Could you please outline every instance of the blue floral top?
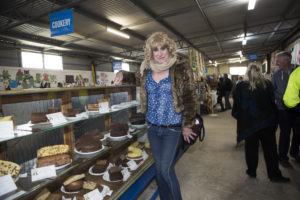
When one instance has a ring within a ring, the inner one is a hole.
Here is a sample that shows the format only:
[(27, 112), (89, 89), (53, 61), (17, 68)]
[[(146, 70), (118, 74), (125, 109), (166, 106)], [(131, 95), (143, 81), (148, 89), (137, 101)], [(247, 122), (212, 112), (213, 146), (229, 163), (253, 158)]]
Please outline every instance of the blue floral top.
[(149, 70), (147, 75), (145, 87), (148, 95), (148, 110), (146, 116), (147, 120), (152, 123), (158, 125), (160, 125), (181, 124), (182, 120), (182, 113), (178, 114), (175, 112), (174, 108), (172, 92), (170, 74), (167, 78), (163, 79), (158, 83), (153, 80), (152, 75), (152, 70)]

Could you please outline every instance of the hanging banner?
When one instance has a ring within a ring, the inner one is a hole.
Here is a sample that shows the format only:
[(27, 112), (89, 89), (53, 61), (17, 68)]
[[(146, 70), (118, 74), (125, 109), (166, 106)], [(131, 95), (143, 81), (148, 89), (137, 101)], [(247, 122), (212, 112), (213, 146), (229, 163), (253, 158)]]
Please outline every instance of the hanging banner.
[(113, 67), (113, 70), (121, 70), (122, 68), (122, 61), (116, 61), (112, 63)]
[(50, 13), (50, 25), (51, 37), (73, 33), (73, 14), (72, 9), (68, 9), (68, 10), (59, 11), (59, 12)]
[(251, 53), (253, 54), (248, 54), (248, 59), (251, 61), (256, 61), (258, 58), (258, 54), (256, 53)]

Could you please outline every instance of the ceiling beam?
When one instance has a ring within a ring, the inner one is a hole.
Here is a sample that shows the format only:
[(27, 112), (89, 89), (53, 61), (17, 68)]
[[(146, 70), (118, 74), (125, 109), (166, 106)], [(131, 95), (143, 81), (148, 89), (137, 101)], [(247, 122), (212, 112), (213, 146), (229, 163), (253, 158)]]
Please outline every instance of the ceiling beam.
[[(152, 18), (148, 18), (140, 20), (134, 23), (123, 26), (122, 26), (121, 30), (127, 28), (131, 28), (135, 26), (141, 25), (147, 23), (149, 23), (156, 20), (162, 20), (165, 18), (171, 17), (175, 16), (180, 15), (191, 12), (196, 11), (199, 9), (197, 6), (189, 6), (191, 7), (186, 7), (181, 9), (170, 11), (169, 12), (158, 15), (156, 19)], [(215, 0), (217, 1), (205, 3), (201, 6), (203, 10), (204, 9), (215, 6), (221, 6), (224, 4), (233, 2), (237, 1), (241, 1), (239, 0)]]
[(27, 0), (13, 5), (9, 5), (9, 6), (8, 8), (4, 8), (0, 10), (0, 15), (13, 11), (14, 11), (19, 8), (27, 5), (35, 1), (36, 0)]
[(215, 30), (209, 20), (200, 4), (199, 0), (194, 0), (196, 3), (205, 22), (211, 31), (215, 40), (216, 40), (218, 48), (219, 48), (222, 53), (223, 51), (223, 49), (219, 41), (219, 39), (216, 33), (215, 34)]
[(135, 6), (141, 10), (148, 15), (157, 22), (169, 30), (174, 34), (178, 36), (179, 38), (183, 40), (189, 45), (203, 54), (207, 59), (211, 59), (206, 55), (206, 53), (197, 48), (194, 44), (189, 41), (185, 36), (180, 33), (167, 23), (161, 19), (158, 19), (158, 16), (152, 11), (145, 6), (139, 1), (135, 0), (127, 0), (130, 2)]
[[(44, 37), (28, 34), (22, 32), (10, 31), (5, 31), (7, 32), (1, 34), (0, 36), (7, 38), (14, 39), (23, 40), (37, 43), (47, 45), (60, 47), (63, 42), (64, 41), (53, 40), (55, 39)], [(124, 58), (129, 59), (135, 59), (134, 57), (128, 56), (122, 54), (104, 51), (97, 49), (86, 47), (85, 46), (72, 44), (64, 48), (81, 52), (85, 52), (89, 54), (98, 54), (108, 56), (112, 56)]]
[[(277, 20), (271, 20), (271, 21), (264, 23), (260, 23), (252, 25), (250, 25), (248, 24), (246, 28), (247, 28), (247, 32), (248, 30), (248, 29), (257, 27), (261, 26), (270, 25), (275, 23), (279, 21)], [(216, 34), (221, 34), (244, 30), (244, 25), (243, 27), (231, 29), (220, 31), (216, 31)], [(205, 37), (211, 36), (211, 33), (202, 33), (204, 34), (199, 33), (202, 35), (192, 37), (188, 37), (189, 40), (198, 39)], [(291, 20), (293, 20), (300, 19), (300, 16), (296, 17), (290, 18), (285, 19), (285, 22)]]

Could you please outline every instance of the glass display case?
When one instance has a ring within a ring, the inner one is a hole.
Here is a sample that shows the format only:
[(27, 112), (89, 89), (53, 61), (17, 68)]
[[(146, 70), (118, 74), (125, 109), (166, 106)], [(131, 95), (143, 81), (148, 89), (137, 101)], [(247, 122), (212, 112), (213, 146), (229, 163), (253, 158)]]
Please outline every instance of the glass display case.
[[(113, 115), (127, 110), (128, 112), (123, 115), (129, 115), (134, 112), (139, 104), (136, 100), (136, 86), (112, 86), (110, 87), (94, 87), (72, 88), (48, 89), (38, 89), (14, 91), (0, 91), (0, 113), (4, 105), (16, 103), (20, 104), (28, 102), (53, 99), (59, 99), (61, 103), (61, 113), (66, 110), (72, 108), (72, 101), (74, 97), (97, 95), (101, 94), (103, 99), (110, 99), (112, 93), (126, 92), (128, 97), (126, 103), (115, 104), (108, 112), (104, 113), (84, 111), (84, 115), (63, 122), (55, 125), (51, 123), (29, 124), (17, 124), (14, 136), (0, 139), (0, 144), (1, 150), (0, 152), (1, 160), (8, 160), (6, 154), (9, 149), (7, 143), (19, 140), (28, 137), (37, 137), (49, 133), (51, 138), (51, 131), (56, 131), (62, 135), (63, 143), (69, 146), (71, 150), (71, 163), (56, 170), (56, 176), (38, 181), (32, 182), (31, 172), (32, 168), (36, 167), (36, 159), (27, 160), (23, 163), (19, 163), (22, 167), (20, 174), (16, 181), (17, 190), (1, 197), (1, 199), (33, 199), (42, 193), (46, 188), (51, 194), (49, 198), (56, 193), (56, 197), (62, 198), (62, 196), (73, 199), (75, 196), (80, 199), (84, 193), (90, 192), (87, 190), (72, 194), (64, 193), (61, 189), (62, 184), (70, 175), (85, 173), (86, 175), (85, 181), (94, 181), (97, 185), (108, 186), (112, 192), (108, 195), (103, 196), (103, 199), (116, 199), (122, 195), (153, 163), (153, 159), (151, 155), (151, 151), (142, 145), (143, 153), (142, 161), (135, 162), (137, 168), (128, 168), (129, 175), (126, 180), (116, 183), (105, 180), (105, 178), (96, 176), (94, 178), (90, 173), (90, 168), (100, 159), (104, 159), (109, 160), (113, 157), (126, 153), (127, 147), (136, 141), (143, 145), (146, 141), (146, 127), (142, 126), (134, 129), (130, 128), (130, 132), (121, 140), (113, 140), (108, 137)], [(75, 144), (77, 139), (73, 131), (79, 124), (81, 127), (88, 126), (91, 121), (97, 123), (102, 120), (104, 124), (105, 138), (102, 142), (103, 147), (99, 151), (89, 154), (76, 153)]]

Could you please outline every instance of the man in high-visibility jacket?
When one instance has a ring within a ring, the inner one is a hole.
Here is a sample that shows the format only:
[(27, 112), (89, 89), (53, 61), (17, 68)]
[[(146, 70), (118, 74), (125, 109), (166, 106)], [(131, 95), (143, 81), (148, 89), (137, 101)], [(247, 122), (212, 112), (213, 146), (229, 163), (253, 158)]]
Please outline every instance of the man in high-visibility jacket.
[(288, 84), (284, 95), (283, 98), (284, 104), (288, 107), (297, 109), (300, 113), (300, 67), (297, 67), (291, 74), (289, 78)]
[(289, 78), (288, 84), (283, 97), (284, 104), (289, 108), (291, 108), (291, 112), (295, 112), (294, 119), (295, 120), (297, 125), (296, 129), (294, 129), (294, 137), (292, 141), (293, 145), (298, 148), (295, 148), (296, 152), (290, 152), (290, 154), (293, 153), (292, 157), (294, 157), (296, 161), (296, 162), (300, 163), (299, 149), (300, 143), (300, 67), (297, 67), (291, 74)]

